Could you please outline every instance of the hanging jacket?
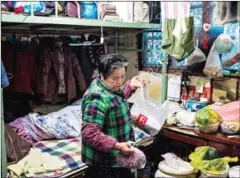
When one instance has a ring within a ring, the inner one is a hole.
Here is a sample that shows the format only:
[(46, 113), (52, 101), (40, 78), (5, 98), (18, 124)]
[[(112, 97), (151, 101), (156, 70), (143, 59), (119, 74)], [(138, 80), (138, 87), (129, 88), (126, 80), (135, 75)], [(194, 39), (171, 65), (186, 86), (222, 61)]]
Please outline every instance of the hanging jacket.
[[(59, 76), (60, 64), (58, 55), (59, 51), (55, 47), (53, 48), (45, 48), (43, 52), (42, 61), (43, 59), (42, 74), (42, 79), (44, 94), (43, 101), (53, 103), (55, 103), (56, 99), (58, 95), (59, 87)], [(77, 88), (83, 93), (86, 89), (86, 85), (82, 71), (82, 70), (78, 62), (76, 55), (72, 53), (70, 49), (64, 49), (63, 55), (64, 57), (64, 77), (66, 88), (67, 101), (70, 102), (77, 97)]]
[(7, 44), (4, 48), (3, 46), (2, 54), (2, 58), (6, 71), (7, 72), (13, 74), (13, 78), (9, 80), (10, 85), (3, 90), (13, 92), (27, 94), (33, 95), (31, 94), (42, 94), (42, 90), (41, 83), (39, 83), (39, 77), (40, 77), (37, 71), (37, 67), (36, 59), (29, 50), (29, 49), (24, 48), (26, 47), (22, 45), (11, 44)]

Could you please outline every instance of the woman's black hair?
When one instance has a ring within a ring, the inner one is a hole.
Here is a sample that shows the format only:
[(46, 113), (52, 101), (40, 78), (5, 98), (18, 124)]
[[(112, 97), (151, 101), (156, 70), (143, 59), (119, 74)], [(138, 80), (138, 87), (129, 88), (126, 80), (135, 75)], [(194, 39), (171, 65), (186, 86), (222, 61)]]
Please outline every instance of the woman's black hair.
[(103, 76), (104, 80), (105, 79), (111, 74), (113, 70), (119, 68), (126, 67), (127, 59), (122, 56), (118, 54), (107, 54), (109, 55), (105, 55), (101, 56), (98, 66), (99, 73)]

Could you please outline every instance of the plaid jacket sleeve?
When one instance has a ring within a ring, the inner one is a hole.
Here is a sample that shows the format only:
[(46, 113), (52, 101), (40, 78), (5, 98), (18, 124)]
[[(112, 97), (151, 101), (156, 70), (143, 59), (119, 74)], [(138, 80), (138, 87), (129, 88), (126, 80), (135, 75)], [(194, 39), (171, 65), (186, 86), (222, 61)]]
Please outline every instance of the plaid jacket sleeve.
[(132, 89), (130, 85), (130, 81), (131, 80), (127, 81), (125, 85), (123, 87), (123, 91), (124, 95), (126, 98), (130, 98), (133, 93), (136, 91)]
[(103, 133), (101, 130), (103, 126), (104, 122), (105, 114), (107, 112), (107, 108), (106, 107), (105, 102), (111, 102), (105, 100), (107, 99), (103, 99), (100, 94), (90, 94), (90, 96), (87, 96), (86, 101), (84, 104), (83, 113), (83, 124), (81, 132), (82, 132), (82, 139), (96, 149), (100, 151), (106, 152), (110, 151), (114, 147), (116, 143), (116, 139)]
[(91, 123), (86, 123), (88, 124), (83, 124), (82, 129), (82, 136), (85, 142), (93, 147), (97, 150), (104, 152), (108, 152), (112, 150), (115, 147), (116, 141), (117, 143), (116, 139), (103, 133), (100, 128), (99, 125)]

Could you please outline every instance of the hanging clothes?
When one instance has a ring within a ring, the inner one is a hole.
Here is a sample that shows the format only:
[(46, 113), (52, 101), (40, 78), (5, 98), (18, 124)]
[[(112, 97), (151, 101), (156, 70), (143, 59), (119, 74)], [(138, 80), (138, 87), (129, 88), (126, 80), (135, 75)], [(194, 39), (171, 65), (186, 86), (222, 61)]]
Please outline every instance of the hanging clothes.
[(175, 19), (166, 19), (164, 23), (162, 47), (166, 52), (177, 60), (179, 61), (183, 59), (191, 53), (194, 49), (194, 21), (193, 17), (190, 17), (183, 19), (186, 28), (184, 32), (184, 33), (181, 34), (181, 32), (177, 32), (177, 36), (175, 33), (173, 34), (175, 27), (177, 24), (177, 20)]
[(95, 46), (83, 46), (75, 47), (74, 50), (76, 53), (77, 57), (79, 61), (80, 66), (81, 66), (86, 83), (87, 88), (91, 83), (93, 78), (94, 70), (97, 68), (99, 59), (100, 59), (100, 56), (105, 54), (104, 46), (102, 45), (97, 45)]
[(42, 89), (40, 81), (39, 83), (40, 76), (38, 72), (37, 71), (37, 65), (36, 60), (29, 49), (26, 49), (25, 45), (21, 44), (22, 45), (16, 44), (7, 44), (7, 46), (3, 47), (2, 58), (3, 61), (7, 71), (10, 73), (12, 73), (14, 77), (10, 80), (10, 84), (9, 87), (7, 87), (5, 91), (14, 92), (33, 95), (31, 94), (42, 94)]
[(74, 48), (75, 49), (78, 60), (83, 72), (84, 77), (86, 84), (87, 87), (89, 87), (92, 81), (92, 77), (94, 70), (94, 68), (92, 63), (88, 54), (88, 47), (86, 46), (82, 46)]
[(67, 89), (66, 90), (66, 85), (64, 77), (64, 68), (65, 60), (63, 54), (62, 54), (58, 51), (59, 67), (59, 85), (58, 94), (65, 94)]
[(169, 55), (173, 57), (177, 60), (179, 61), (183, 59), (191, 53), (194, 49), (194, 21), (193, 17), (190, 17), (190, 3), (188, 2), (162, 2), (161, 5), (162, 23), (163, 39), (162, 43), (162, 47)]
[[(42, 68), (43, 74), (42, 72), (44, 94), (43, 101), (53, 103), (55, 103), (57, 97), (59, 93), (59, 84), (60, 86), (59, 78), (60, 70), (59, 53), (58, 49), (55, 47), (53, 48), (45, 48), (43, 52), (42, 60), (44, 61), (43, 64)], [(76, 56), (70, 49), (65, 48), (62, 55), (63, 55), (64, 59), (64, 80), (66, 87), (66, 93), (67, 101), (70, 102), (77, 97), (77, 88), (79, 89), (82, 94), (86, 89), (86, 83), (84, 79), (83, 73)]]
[(32, 101), (38, 96), (42, 94), (42, 87), (38, 70), (37, 71), (38, 66), (36, 62), (36, 58), (32, 54), (32, 47), (30, 50), (28, 47), (28, 43), (26, 44), (16, 40), (9, 42), (4, 42), (2, 46), (2, 61), (7, 72), (12, 74), (13, 77), (9, 79), (9, 86), (4, 89), (3, 101), (4, 109), (4, 117), (5, 123), (13, 122), (16, 118), (24, 116), (30, 112), (32, 112)]

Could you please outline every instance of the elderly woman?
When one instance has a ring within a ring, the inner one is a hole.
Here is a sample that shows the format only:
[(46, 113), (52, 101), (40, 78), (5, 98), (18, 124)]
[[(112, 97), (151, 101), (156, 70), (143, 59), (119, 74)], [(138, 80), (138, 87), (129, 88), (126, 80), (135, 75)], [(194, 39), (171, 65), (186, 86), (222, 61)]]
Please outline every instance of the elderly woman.
[(82, 160), (89, 166), (88, 170), (87, 177), (92, 178), (131, 178), (132, 176), (130, 169), (124, 168), (117, 164), (116, 159), (116, 155), (120, 152), (127, 154), (131, 154), (133, 151), (127, 141), (134, 141), (134, 135), (130, 120), (130, 113), (127, 100), (138, 87), (142, 87), (144, 83), (138, 76), (134, 77), (123, 86), (125, 78), (126, 61), (121, 55), (106, 55), (99, 61), (99, 70), (100, 76), (93, 81), (84, 96), (82, 104), (83, 121), (82, 132)]

